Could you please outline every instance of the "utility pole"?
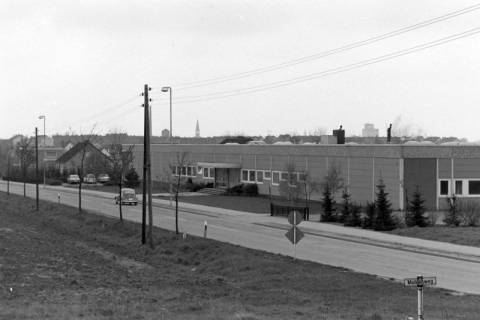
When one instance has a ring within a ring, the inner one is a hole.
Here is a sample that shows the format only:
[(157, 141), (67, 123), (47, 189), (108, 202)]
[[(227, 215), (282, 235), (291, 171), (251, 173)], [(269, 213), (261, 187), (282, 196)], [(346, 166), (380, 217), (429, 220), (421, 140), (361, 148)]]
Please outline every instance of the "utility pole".
[(149, 224), (148, 233), (147, 232), (149, 246), (153, 249), (153, 223), (152, 200), (152, 191), (151, 168), (151, 143), (150, 145), (151, 137), (151, 127), (152, 129), (151, 120), (151, 108), (149, 104), (149, 129), (147, 150), (148, 152), (148, 167), (147, 165), (148, 170), (147, 174), (148, 194), (148, 220)]
[(142, 95), (144, 96), (144, 105), (143, 103), (144, 111), (144, 148), (143, 167), (142, 202), (142, 244), (146, 244), (146, 226), (147, 192), (147, 176), (149, 161), (149, 154), (148, 149), (150, 141), (149, 140), (149, 133), (150, 131), (149, 126), (150, 122), (149, 117), (149, 102), (148, 93), (149, 89), (148, 84), (144, 84), (144, 91)]
[(36, 194), (36, 211), (39, 211), (39, 187), (38, 178), (39, 180), (38, 173), (38, 129), (39, 128), (35, 127), (35, 154), (36, 164), (35, 168), (36, 172), (35, 176)]

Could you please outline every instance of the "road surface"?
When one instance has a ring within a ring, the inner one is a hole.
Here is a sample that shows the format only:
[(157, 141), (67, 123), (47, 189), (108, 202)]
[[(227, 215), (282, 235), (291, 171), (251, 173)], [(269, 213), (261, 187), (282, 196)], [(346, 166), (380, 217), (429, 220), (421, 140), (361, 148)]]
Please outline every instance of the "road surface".
[[(459, 292), (480, 294), (480, 261), (469, 261), (433, 254), (413, 252), (409, 250), (390, 248), (379, 244), (341, 239), (324, 234), (314, 228), (319, 222), (302, 222), (299, 227), (311, 231), (296, 245), (296, 258), (350, 269), (359, 272), (371, 274), (400, 281), (420, 275), (437, 277), (437, 286)], [(293, 256), (294, 248), (284, 235), (288, 226), (286, 218), (274, 217), (264, 214), (255, 214), (193, 205), (190, 209), (182, 209), (179, 213), (179, 225), (182, 232), (199, 236), (203, 236), (205, 220), (208, 224), (207, 237), (221, 241), (261, 250)], [(113, 194), (86, 191), (83, 197), (82, 208), (111, 216), (118, 216), (118, 205), (114, 205)], [(61, 203), (74, 206), (78, 205), (77, 189), (48, 186), (44, 188), (40, 186), (40, 199), (57, 202), (59, 193)], [(174, 211), (168, 206), (168, 201), (156, 200), (154, 204), (154, 225), (167, 229), (174, 230), (175, 226)], [(136, 222), (141, 222), (141, 206), (123, 206), (124, 218)], [(23, 185), (19, 183), (10, 183), (10, 192), (23, 195)], [(27, 185), (27, 196), (35, 198), (35, 185)], [(6, 182), (0, 180), (0, 191), (6, 191)]]

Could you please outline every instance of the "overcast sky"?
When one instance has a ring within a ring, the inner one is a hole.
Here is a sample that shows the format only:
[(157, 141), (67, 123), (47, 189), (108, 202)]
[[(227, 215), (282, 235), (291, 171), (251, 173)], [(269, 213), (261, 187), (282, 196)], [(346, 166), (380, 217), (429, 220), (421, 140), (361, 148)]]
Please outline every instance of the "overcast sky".
[[(383, 34), (475, 5), (475, 1), (362, 0), (314, 1), (245, 0), (149, 1), (66, 0), (50, 1), (1, 0), (0, 5), (0, 138), (7, 138), (18, 133), (32, 135), (36, 125), (43, 132), (43, 122), (37, 116), (45, 114), (47, 134), (71, 132), (88, 134), (95, 124), (95, 132), (123, 131), (142, 135), (143, 129), (142, 89), (147, 82), (152, 88), (153, 134), (159, 135), (162, 129), (169, 127), (168, 93), (161, 93), (162, 86), (173, 87), (173, 135), (193, 136), (197, 118), (203, 136), (241, 133), (251, 135), (311, 132), (320, 127), (330, 131), (342, 124), (348, 135), (360, 134), (364, 123), (373, 123), (383, 136), (389, 123), (428, 135), (467, 137), (471, 141), (480, 140), (479, 120), (480, 114), (480, 33), (390, 60), (326, 76), (318, 77), (322, 72), (395, 52), (480, 27), (480, 9), (456, 17), (367, 45), (294, 65), (285, 64), (282, 68), (231, 81), (221, 77), (239, 74), (317, 54)], [(222, 82), (188, 88), (219, 77)], [(272, 83), (284, 85), (265, 90)], [(288, 81), (295, 78), (303, 79), (295, 84)], [(256, 90), (243, 92), (244, 87)], [(309, 81), (302, 81), (313, 74)]]

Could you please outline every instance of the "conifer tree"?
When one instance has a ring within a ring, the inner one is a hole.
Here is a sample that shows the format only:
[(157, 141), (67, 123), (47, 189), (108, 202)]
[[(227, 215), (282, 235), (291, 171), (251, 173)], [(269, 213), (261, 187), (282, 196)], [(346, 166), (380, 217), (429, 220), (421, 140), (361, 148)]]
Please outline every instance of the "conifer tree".
[(335, 220), (334, 217), (335, 207), (334, 209), (335, 202), (332, 196), (331, 191), (328, 185), (329, 184), (325, 184), (322, 192), (323, 196), (322, 203), (322, 207), (323, 211), (321, 215), (321, 221), (324, 222), (332, 222)]
[(395, 224), (392, 218), (391, 214), (392, 212), (391, 205), (388, 199), (388, 194), (385, 190), (385, 186), (382, 179), (377, 186), (378, 191), (376, 194), (377, 196), (375, 202), (376, 211), (376, 215), (374, 225), (374, 229), (380, 231), (386, 231), (395, 229)]
[(424, 204), (425, 200), (422, 197), (418, 185), (413, 195), (413, 199), (409, 202), (408, 209), (406, 215), (406, 224), (409, 228), (413, 226), (426, 227), (428, 224), (426, 218), (424, 217), (425, 209)]

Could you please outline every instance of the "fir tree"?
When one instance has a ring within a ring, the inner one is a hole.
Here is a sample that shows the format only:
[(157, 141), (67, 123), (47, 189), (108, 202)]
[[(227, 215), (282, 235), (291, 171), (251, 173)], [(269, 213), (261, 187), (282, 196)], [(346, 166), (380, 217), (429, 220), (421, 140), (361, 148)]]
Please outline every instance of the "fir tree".
[(328, 185), (326, 183), (325, 185), (322, 192), (323, 196), (322, 203), (322, 207), (323, 211), (321, 217), (321, 221), (326, 222), (332, 222), (336, 219), (334, 219), (334, 215), (335, 207), (334, 209), (335, 202), (333, 198), (332, 197), (331, 191)]
[(413, 195), (413, 200), (409, 202), (408, 209), (406, 215), (406, 226), (410, 227), (414, 226), (425, 227), (428, 225), (426, 218), (424, 217), (425, 209), (424, 204), (425, 200), (423, 199), (419, 190), (418, 185)]
[(389, 195), (385, 191), (385, 186), (382, 180), (380, 180), (377, 186), (378, 192), (376, 193), (377, 197), (375, 201), (376, 215), (374, 225), (374, 229), (380, 231), (384, 231), (391, 230), (395, 229), (395, 225), (391, 215), (392, 212), (391, 205), (387, 197)]

